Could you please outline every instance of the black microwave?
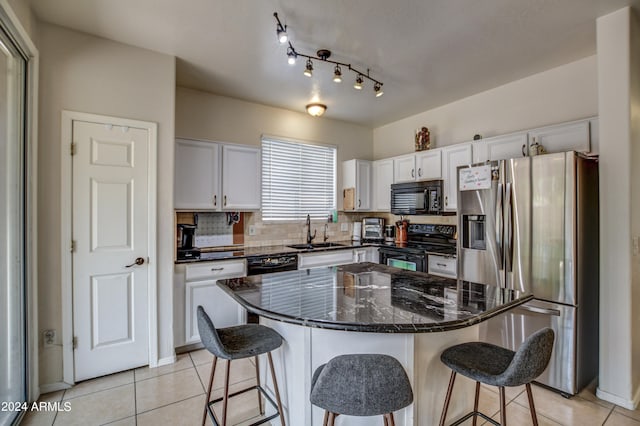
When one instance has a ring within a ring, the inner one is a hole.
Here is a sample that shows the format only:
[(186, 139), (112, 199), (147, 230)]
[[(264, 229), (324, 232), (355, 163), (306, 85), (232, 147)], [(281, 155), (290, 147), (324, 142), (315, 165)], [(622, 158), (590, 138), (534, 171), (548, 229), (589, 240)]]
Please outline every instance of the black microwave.
[(391, 213), (398, 215), (438, 215), (442, 214), (442, 194), (443, 180), (432, 180), (430, 181), (414, 182), (391, 185)]

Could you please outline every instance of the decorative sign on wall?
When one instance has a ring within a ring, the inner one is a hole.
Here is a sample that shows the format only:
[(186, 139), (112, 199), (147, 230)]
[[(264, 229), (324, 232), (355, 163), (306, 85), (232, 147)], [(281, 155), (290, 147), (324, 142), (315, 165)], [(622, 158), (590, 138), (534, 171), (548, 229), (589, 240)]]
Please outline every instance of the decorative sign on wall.
[(492, 175), (491, 174), (491, 167), (487, 165), (464, 168), (459, 170), (459, 190), (462, 191), (485, 189), (491, 188)]

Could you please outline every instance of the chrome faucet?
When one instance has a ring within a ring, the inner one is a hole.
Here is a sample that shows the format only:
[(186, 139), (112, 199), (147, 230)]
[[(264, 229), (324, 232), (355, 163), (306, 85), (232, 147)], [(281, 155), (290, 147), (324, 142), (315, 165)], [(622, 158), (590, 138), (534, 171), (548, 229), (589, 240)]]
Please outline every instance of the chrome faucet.
[(308, 214), (306, 219), (307, 233), (306, 242), (307, 244), (311, 244), (312, 240), (316, 237), (317, 230), (314, 230), (313, 237), (311, 234), (311, 227), (310, 229), (311, 224), (310, 215)]
[(328, 228), (328, 224), (325, 224), (324, 227), (323, 242), (326, 242), (329, 238), (327, 234)]

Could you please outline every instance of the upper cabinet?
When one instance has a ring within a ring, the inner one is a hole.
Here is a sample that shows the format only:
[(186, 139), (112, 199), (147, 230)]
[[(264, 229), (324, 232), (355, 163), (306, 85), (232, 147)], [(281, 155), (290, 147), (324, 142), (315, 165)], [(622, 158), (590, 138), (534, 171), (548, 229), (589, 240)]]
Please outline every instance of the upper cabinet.
[(455, 211), (457, 207), (457, 167), (463, 165), (467, 165), (472, 163), (472, 143), (462, 143), (442, 148), (443, 191), (444, 199), (444, 211)]
[(346, 211), (366, 211), (371, 210), (371, 187), (372, 165), (370, 161), (355, 159), (343, 162), (343, 209)]
[(493, 137), (473, 142), (473, 163), (478, 163), (491, 160), (499, 160), (522, 157), (528, 155), (528, 139), (526, 131), (512, 134)]
[(536, 144), (542, 145), (545, 151), (549, 153), (572, 151), (585, 152), (590, 152), (590, 139), (589, 120), (582, 120), (574, 122), (566, 123), (530, 130), (528, 133), (529, 146)]
[(438, 179), (442, 179), (441, 158), (442, 153), (440, 149), (430, 149), (432, 150), (421, 151), (414, 154), (400, 156), (393, 158), (394, 166), (394, 183), (398, 183)]
[(228, 210), (255, 210), (260, 209), (261, 203), (261, 162), (260, 149), (246, 146), (230, 145), (222, 145), (222, 208)]
[(390, 188), (394, 181), (394, 159), (385, 159), (372, 162), (372, 175), (373, 179), (372, 193), (373, 197), (372, 210), (377, 211), (390, 211)]
[(260, 208), (261, 175), (260, 148), (222, 144), (211, 142), (181, 139), (177, 139), (175, 150), (175, 168), (174, 201), (176, 209), (208, 210), (212, 211), (229, 210), (254, 210)]
[(176, 209), (211, 209), (216, 210), (220, 209), (222, 201), (220, 182), (220, 145), (216, 143), (190, 140), (177, 139), (175, 147), (175, 169), (174, 202)]

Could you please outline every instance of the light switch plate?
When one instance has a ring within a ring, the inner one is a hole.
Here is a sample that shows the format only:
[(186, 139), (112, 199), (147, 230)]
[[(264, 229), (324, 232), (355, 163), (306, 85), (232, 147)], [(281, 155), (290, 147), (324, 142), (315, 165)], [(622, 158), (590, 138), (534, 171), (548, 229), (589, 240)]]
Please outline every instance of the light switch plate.
[(348, 231), (348, 223), (341, 223), (341, 227), (340, 228), (342, 232), (344, 232)]

